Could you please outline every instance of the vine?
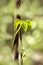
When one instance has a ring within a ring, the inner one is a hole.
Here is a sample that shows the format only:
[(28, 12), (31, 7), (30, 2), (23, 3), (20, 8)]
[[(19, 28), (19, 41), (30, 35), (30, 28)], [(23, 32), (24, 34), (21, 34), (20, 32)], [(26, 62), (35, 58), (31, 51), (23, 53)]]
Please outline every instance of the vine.
[[(15, 34), (14, 36), (15, 38), (17, 34), (21, 28), (21, 26), (24, 31), (25, 32), (29, 29), (27, 28), (32, 26), (32, 21), (31, 20), (27, 20), (23, 21), (25, 20), (16, 19), (14, 22), (14, 30), (17, 30)], [(18, 26), (19, 24), (19, 26), (18, 30), (17, 28)]]
[[(25, 33), (28, 30), (28, 28), (32, 26), (32, 21), (31, 20), (20, 20), (20, 19), (17, 19), (14, 21), (14, 30), (16, 30), (15, 35), (14, 35), (14, 40), (17, 34), (20, 30), (22, 28), (24, 30)], [(22, 55), (21, 57), (22, 57), (21, 59), (21, 65), (23, 65), (23, 56), (25, 55), (23, 54), (23, 49), (21, 48), (21, 55)], [(19, 27), (18, 27), (19, 26)], [(18, 28), (18, 29), (17, 28)], [(17, 29), (17, 30), (16, 29)]]

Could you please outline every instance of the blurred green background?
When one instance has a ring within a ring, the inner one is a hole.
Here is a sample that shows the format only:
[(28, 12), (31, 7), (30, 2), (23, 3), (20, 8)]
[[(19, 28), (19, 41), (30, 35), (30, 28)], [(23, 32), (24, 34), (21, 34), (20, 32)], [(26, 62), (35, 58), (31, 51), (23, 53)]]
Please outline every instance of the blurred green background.
[(12, 47), (14, 39), (13, 36), (14, 36), (13, 23), (13, 19), (17, 11), (18, 13), (21, 17), (21, 19), (25, 19), (23, 20), (28, 19), (32, 19), (32, 26), (31, 30), (29, 30), (25, 33), (23, 33), (22, 38), (23, 38), (22, 41), (23, 51), (24, 49), (23, 54), (25, 54), (25, 57), (23, 57), (23, 65), (32, 65), (32, 64), (34, 61), (29, 58), (31, 57), (33, 53), (37, 53), (41, 54), (39, 53), (43, 54), (43, 0), (23, 0), (21, 1), (21, 5), (20, 8), (15, 11), (16, 7), (15, 6), (15, 0), (0, 0), (0, 65), (16, 65), (14, 61), (12, 55), (13, 57)]

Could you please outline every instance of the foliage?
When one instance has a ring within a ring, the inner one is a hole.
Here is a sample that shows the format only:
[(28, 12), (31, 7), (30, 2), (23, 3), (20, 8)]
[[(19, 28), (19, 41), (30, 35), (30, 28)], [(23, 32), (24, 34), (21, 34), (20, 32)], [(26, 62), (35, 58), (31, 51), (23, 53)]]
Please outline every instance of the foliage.
[[(30, 28), (32, 25), (32, 21), (31, 20), (27, 20), (23, 21), (25, 20), (16, 19), (14, 22), (14, 30), (16, 30), (17, 28), (16, 35), (18, 33), (21, 28), (26, 32), (29, 26)], [(17, 30), (18, 25), (19, 27)]]

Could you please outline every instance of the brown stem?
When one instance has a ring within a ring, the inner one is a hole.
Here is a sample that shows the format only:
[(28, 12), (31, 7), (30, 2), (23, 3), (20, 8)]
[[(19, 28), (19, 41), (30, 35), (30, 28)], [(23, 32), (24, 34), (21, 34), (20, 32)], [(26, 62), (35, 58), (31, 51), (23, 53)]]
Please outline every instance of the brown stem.
[[(18, 60), (19, 53), (18, 50), (19, 41), (19, 37), (20, 37), (21, 45), (22, 47), (22, 29), (19, 30), (21, 31), (17, 33), (14, 43), (14, 59)], [(16, 7), (19, 8), (21, 3), (21, 0), (16, 0)], [(17, 13), (16, 18), (21, 19), (20, 14), (19, 16)], [(21, 58), (22, 62), (21, 60), (21, 65), (23, 65), (22, 54), (21, 52)], [(18, 25), (18, 27), (19, 27), (19, 26)], [(17, 27), (17, 29), (18, 29), (18, 28)], [(19, 34), (20, 34), (20, 35), (19, 36)]]
[[(18, 60), (18, 56), (19, 56), (18, 50), (19, 40), (19, 32), (18, 32), (15, 38), (14, 45), (14, 59)], [(17, 14), (17, 18), (20, 19), (20, 16), (18, 15)], [(19, 27), (18, 25), (18, 27), (17, 30)]]

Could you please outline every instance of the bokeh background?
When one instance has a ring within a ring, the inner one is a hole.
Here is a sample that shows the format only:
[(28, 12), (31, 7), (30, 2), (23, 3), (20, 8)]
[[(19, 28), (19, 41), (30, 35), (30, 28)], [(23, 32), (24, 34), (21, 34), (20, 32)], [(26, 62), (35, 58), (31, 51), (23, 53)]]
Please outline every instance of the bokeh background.
[[(38, 61), (42, 62), (40, 63), (42, 64), (38, 63), (41, 65), (43, 65), (43, 0), (23, 0), (21, 1), (21, 5), (20, 8), (15, 11), (16, 7), (15, 6), (15, 0), (0, 0), (0, 65), (16, 65), (13, 59), (13, 49), (12, 45), (13, 47), (14, 36), (13, 21), (14, 17), (16, 12), (18, 12), (18, 14), (22, 17), (20, 18), (25, 20), (26, 19), (31, 19), (32, 21), (32, 27), (30, 31), (30, 29), (26, 32), (24, 34), (24, 31), (22, 35), (22, 39), (23, 53), (23, 65), (36, 65), (34, 64), (38, 65), (37, 62)], [(41, 56), (41, 60), (40, 58)]]

